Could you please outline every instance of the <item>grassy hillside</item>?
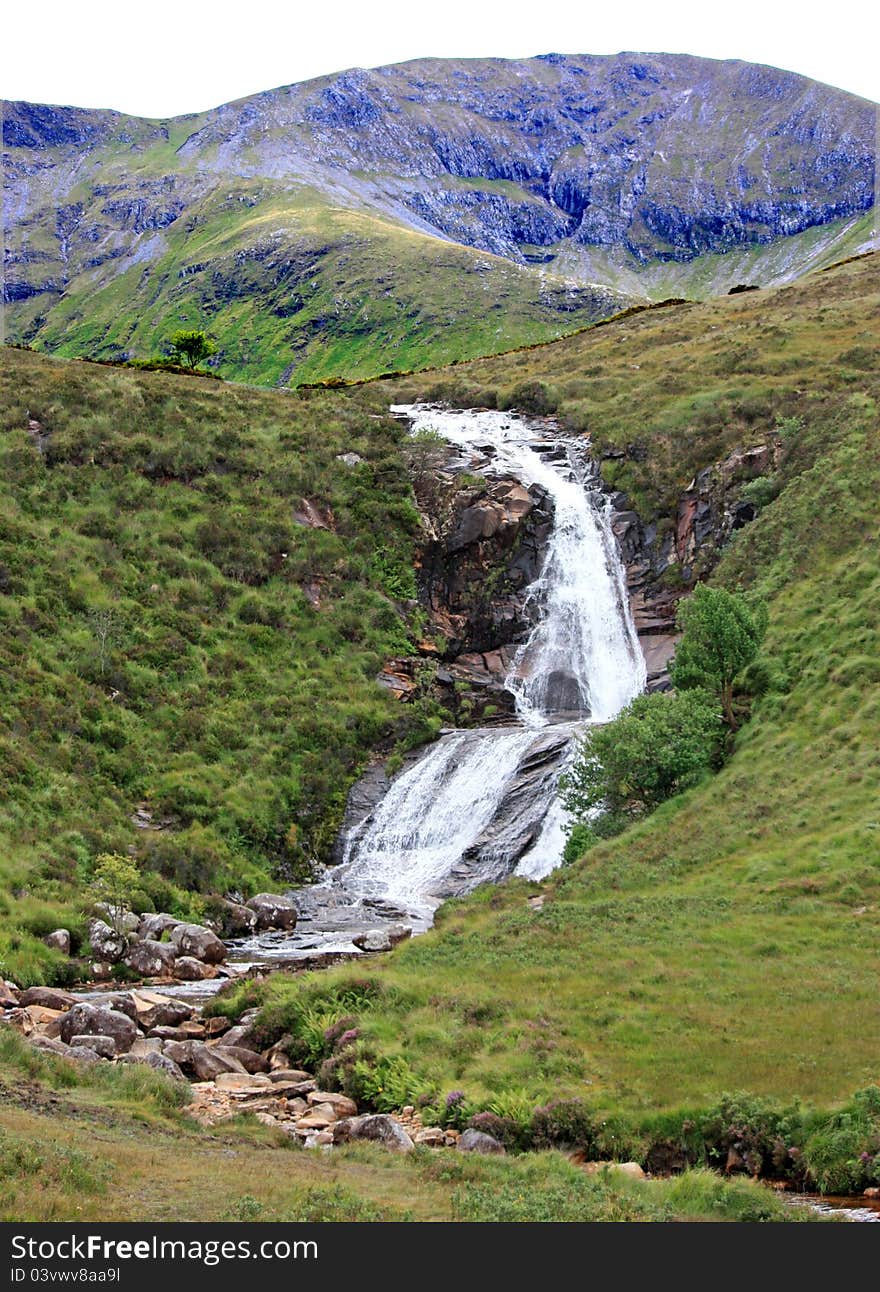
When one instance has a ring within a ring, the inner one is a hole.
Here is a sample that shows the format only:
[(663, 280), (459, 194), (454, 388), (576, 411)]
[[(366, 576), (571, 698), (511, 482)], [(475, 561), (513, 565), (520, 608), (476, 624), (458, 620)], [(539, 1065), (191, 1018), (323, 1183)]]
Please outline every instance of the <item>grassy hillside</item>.
[(196, 225), (186, 238), (164, 238), (148, 274), (138, 260), (110, 276), (87, 267), (71, 282), (43, 324), (23, 323), (24, 316), (42, 308), (37, 297), (20, 309), (15, 334), (35, 338), (39, 347), (60, 355), (154, 356), (179, 326), (203, 326), (219, 341), (216, 365), (224, 375), (265, 385), (291, 385), (335, 376), (368, 377), (383, 371), (422, 368), (559, 336), (628, 304), (631, 298), (615, 290), (580, 286), (553, 275), (540, 278), (526, 268), (373, 215), (337, 209), (312, 190), (261, 201), (254, 209), (260, 185), (238, 181), (234, 192), (203, 201)]
[[(739, 446), (780, 439), (779, 467), (756, 521), (738, 533), (713, 578), (726, 587), (757, 587), (768, 599), (771, 624), (763, 651), (766, 685), (724, 771), (540, 886), (545, 899), (539, 910), (526, 900), (540, 888), (516, 880), (443, 907), (436, 930), (391, 954), (376, 972), (376, 991), (357, 1023), (374, 1055), (399, 1057), (398, 1085), (408, 1097), (460, 1090), (479, 1104), (503, 1092), (528, 1103), (561, 1093), (585, 1095), (600, 1108), (654, 1109), (710, 1101), (727, 1088), (831, 1103), (877, 1077), (880, 1020), (876, 1008), (880, 914), (880, 756), (876, 739), (880, 714), (880, 579), (876, 501), (880, 487), (877, 314), (880, 301), (880, 267), (873, 255), (781, 290), (641, 313), (552, 345), (461, 367), (394, 392), (513, 403), (522, 382), (543, 382), (567, 425), (590, 431), (598, 448), (630, 447), (605, 467), (644, 511), (662, 519), (694, 472)], [(343, 970), (302, 982), (273, 979), (265, 990), (278, 1025), (295, 1023), (301, 992), (331, 1007)]]
[[(331, 397), (263, 394), (202, 379), (104, 368), (4, 349), (0, 438), (0, 943), (1, 971), (22, 981), (41, 981), (63, 964), (38, 938), (60, 923), (80, 927), (76, 901), (98, 853), (136, 849), (143, 867), (146, 900), (177, 902), (197, 915), (201, 895), (229, 888), (258, 888), (306, 873), (309, 859), (323, 857), (334, 836), (348, 784), (371, 749), (415, 731), (424, 719), (413, 710), (405, 720), (373, 680), (385, 657), (411, 650), (412, 544), (417, 518), (396, 449), (401, 432), (392, 420)], [(152, 813), (155, 829), (137, 830), (131, 818), (139, 804)]]

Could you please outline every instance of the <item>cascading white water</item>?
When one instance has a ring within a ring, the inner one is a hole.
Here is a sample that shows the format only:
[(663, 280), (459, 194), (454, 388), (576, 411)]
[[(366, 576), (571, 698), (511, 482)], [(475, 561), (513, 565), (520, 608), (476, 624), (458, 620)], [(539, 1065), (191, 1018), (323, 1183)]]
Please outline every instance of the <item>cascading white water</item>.
[[(501, 412), (452, 412), (415, 404), (392, 410), (410, 420), (412, 432), (431, 429), (455, 445), (489, 459), (482, 472), (514, 477), (527, 487), (539, 485), (553, 501), (554, 525), (541, 574), (526, 594), (539, 613), (530, 635), (517, 650), (505, 684), (516, 699), (519, 726), (450, 732), (395, 780), (364, 829), (349, 839), (339, 878), (354, 896), (392, 901), (425, 920), (441, 895), (508, 873), (519, 857), (518, 873), (541, 878), (561, 860), (564, 818), (556, 798), (556, 781), (578, 729), (570, 720), (605, 722), (644, 688), (646, 669), (628, 606), (623, 570), (601, 492), (589, 488), (581, 445), (560, 439), (551, 444), (525, 420)], [(492, 828), (499, 815), (523, 812), (515, 791), (523, 765), (542, 767), (549, 750), (549, 771), (538, 776), (527, 805), (531, 834), (516, 833), (517, 820)], [(497, 855), (511, 836), (527, 842), (513, 858)], [(553, 720), (568, 719), (555, 742), (544, 734)]]

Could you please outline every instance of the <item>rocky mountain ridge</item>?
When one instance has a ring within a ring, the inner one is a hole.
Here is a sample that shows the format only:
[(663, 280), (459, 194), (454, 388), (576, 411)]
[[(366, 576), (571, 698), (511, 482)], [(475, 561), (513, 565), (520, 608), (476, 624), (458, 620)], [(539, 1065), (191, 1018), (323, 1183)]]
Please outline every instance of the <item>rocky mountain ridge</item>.
[(270, 91), (194, 116), (158, 122), (113, 113), (19, 103), (4, 105), (6, 262), (4, 290), (13, 337), (75, 353), (144, 355), (167, 328), (198, 321), (210, 327), (221, 343), (219, 360), (228, 374), (287, 383), (316, 376), (418, 366), (546, 338), (612, 312), (630, 298), (725, 290), (745, 277), (775, 282), (864, 245), (874, 198), (874, 104), (778, 69), (674, 55), (623, 54), (611, 57), (549, 55), (527, 60), (425, 60), (367, 71), (358, 69)]

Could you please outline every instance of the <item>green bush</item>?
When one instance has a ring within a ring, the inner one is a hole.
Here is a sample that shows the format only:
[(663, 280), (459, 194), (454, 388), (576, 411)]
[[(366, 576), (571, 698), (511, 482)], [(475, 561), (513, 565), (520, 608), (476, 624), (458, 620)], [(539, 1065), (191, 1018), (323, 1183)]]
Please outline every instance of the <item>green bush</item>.
[(652, 811), (659, 803), (693, 785), (710, 770), (718, 754), (720, 739), (720, 720), (710, 696), (703, 691), (690, 691), (679, 694), (657, 693), (639, 696), (612, 721), (585, 734), (574, 763), (560, 779), (561, 802), (577, 824), (582, 824), (597, 835), (603, 830), (598, 819), (588, 819), (599, 809), (614, 818), (631, 818)]
[(575, 1148), (583, 1151), (588, 1158), (594, 1156), (598, 1145), (599, 1127), (594, 1114), (580, 1098), (555, 1100), (534, 1110), (531, 1123), (531, 1137), (535, 1149), (566, 1148)]

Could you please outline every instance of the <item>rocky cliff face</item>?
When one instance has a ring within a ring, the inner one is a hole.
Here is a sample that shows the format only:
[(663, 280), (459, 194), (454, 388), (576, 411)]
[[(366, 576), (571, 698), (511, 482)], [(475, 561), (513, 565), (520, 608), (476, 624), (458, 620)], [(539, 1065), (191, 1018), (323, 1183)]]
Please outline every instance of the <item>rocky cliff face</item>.
[[(4, 105), (6, 288), (13, 338), (83, 346), (102, 354), (144, 353), (165, 321), (213, 324), (228, 372), (308, 372), (315, 344), (344, 336), (350, 373), (369, 335), (385, 345), (385, 367), (415, 366), (418, 356), (393, 326), (402, 317), (411, 330), (433, 326), (425, 284), (402, 291), (419, 270), (408, 262), (412, 250), (446, 288), (446, 330), (461, 306), (486, 330), (457, 344), (493, 350), (601, 316), (620, 305), (619, 293), (664, 295), (727, 289), (747, 271), (766, 282), (795, 274), (803, 261), (855, 249), (874, 198), (874, 105), (775, 68), (678, 56), (629, 54), (610, 57), (552, 55), (531, 60), (427, 60), (369, 71), (357, 70), (261, 94), (197, 116), (156, 123), (109, 113), (18, 103)], [(761, 274), (762, 252), (793, 239), (791, 255), (774, 254)], [(424, 360), (457, 357), (440, 349)]]

